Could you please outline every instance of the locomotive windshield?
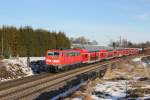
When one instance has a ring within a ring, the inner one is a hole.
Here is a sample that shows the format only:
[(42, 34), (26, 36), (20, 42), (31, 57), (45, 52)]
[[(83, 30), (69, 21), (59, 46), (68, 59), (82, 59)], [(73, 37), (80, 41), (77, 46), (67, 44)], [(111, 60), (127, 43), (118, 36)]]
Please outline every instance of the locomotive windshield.
[(59, 52), (48, 52), (48, 56), (59, 56)]

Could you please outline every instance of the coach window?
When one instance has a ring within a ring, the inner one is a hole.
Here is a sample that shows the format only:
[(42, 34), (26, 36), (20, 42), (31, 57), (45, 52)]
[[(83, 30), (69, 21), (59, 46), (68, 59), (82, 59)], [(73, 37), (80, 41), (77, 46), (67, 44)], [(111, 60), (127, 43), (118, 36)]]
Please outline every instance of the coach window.
[(81, 55), (79, 54), (81, 53), (77, 52), (77, 56)]
[(72, 52), (72, 56), (76, 56), (76, 52)]
[(79, 55), (78, 52), (75, 52), (75, 56), (78, 56)]
[(71, 57), (72, 55), (73, 57), (73, 52), (70, 52), (66, 54)]
[(72, 51), (70, 54), (70, 56), (73, 56), (74, 55)]
[(76, 56), (77, 55), (75, 51), (73, 54), (73, 56)]
[(59, 56), (59, 52), (54, 52), (54, 56)]

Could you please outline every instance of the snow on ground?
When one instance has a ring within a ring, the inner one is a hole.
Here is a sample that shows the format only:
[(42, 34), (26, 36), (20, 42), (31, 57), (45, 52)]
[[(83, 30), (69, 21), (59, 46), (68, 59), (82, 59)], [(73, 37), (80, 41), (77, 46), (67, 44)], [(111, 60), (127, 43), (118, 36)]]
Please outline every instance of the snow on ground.
[[(34, 75), (33, 70), (29, 67), (27, 67), (27, 57), (22, 57), (18, 58), (4, 59), (0, 61), (0, 81), (6, 81), (19, 78), (24, 77), (25, 77), (29, 76)], [(30, 57), (30, 62), (33, 61), (43, 60), (46, 58), (42, 57)]]
[[(129, 81), (125, 80), (119, 80), (117, 81), (107, 81), (101, 84), (97, 84), (95, 87), (94, 94), (92, 94), (92, 99), (95, 100), (123, 100), (121, 99), (126, 100), (145, 100), (145, 99), (149, 100), (150, 96), (150, 94), (146, 94), (140, 97), (141, 96), (137, 97), (135, 97), (133, 96), (132, 98), (131, 94), (130, 94), (127, 92), (136, 88), (132, 86)], [(145, 85), (144, 87), (140, 87), (143, 88), (149, 88), (150, 85)], [(127, 95), (127, 99), (126, 97)]]
[(135, 58), (131, 61), (138, 62), (142, 61), (141, 60), (141, 58)]
[(131, 61), (144, 65), (142, 66), (144, 67), (150, 67), (150, 61), (149, 57), (147, 58), (143, 58), (145, 59), (140, 58), (136, 58)]
[[(115, 81), (106, 81), (102, 83), (99, 84), (99, 82), (94, 88), (94, 90), (90, 97), (92, 98), (87, 100), (150, 100), (150, 94), (146, 94), (143, 96), (139, 97), (129, 96), (132, 95), (127, 92), (130, 90), (131, 88), (131, 90), (135, 88), (131, 86), (129, 82), (130, 81), (124, 80), (119, 80)], [(85, 100), (81, 97), (83, 96), (79, 97), (77, 97), (70, 99), (73, 100)], [(150, 86), (145, 86), (142, 88), (147, 87), (147, 88)]]
[(82, 100), (82, 98), (74, 98), (71, 100)]
[(99, 99), (104, 100), (102, 99), (107, 100), (109, 100), (107, 99), (112, 100), (117, 100), (121, 98), (126, 97), (127, 88), (129, 88), (129, 87), (126, 80), (123, 80), (119, 81), (108, 81), (101, 84), (98, 84), (96, 85), (94, 95), (92, 95), (92, 98), (95, 100), (101, 100)]

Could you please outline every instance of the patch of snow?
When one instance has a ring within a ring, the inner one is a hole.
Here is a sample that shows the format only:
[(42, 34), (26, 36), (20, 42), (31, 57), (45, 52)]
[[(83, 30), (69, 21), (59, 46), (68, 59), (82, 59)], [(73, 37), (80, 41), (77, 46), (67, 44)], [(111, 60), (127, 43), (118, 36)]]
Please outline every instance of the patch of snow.
[(142, 65), (145, 67), (147, 67), (147, 63), (143, 62), (142, 61)]
[(92, 98), (95, 100), (119, 100), (117, 99), (122, 98), (126, 96), (127, 87), (129, 88), (128, 84), (126, 80), (121, 80), (119, 81), (108, 81), (101, 84), (97, 84), (95, 88), (95, 94), (92, 95)]
[[(88, 83), (85, 82), (80, 84), (76, 86), (75, 86), (67, 91), (56, 96), (51, 99), (52, 100), (57, 100), (61, 97), (64, 97), (68, 95), (69, 94), (70, 94), (81, 87), (81, 85), (84, 85)], [(82, 100), (82, 98), (75, 98), (72, 100)]]
[(143, 77), (137, 76), (137, 77), (133, 77), (133, 80), (137, 81)]
[[(119, 80), (117, 81), (107, 81), (103, 83), (99, 84), (96, 85), (94, 91), (94, 92), (91, 97), (94, 99), (92, 100), (120, 100), (124, 98), (129, 94), (125, 93), (128, 91), (126, 90), (132, 89), (134, 88), (129, 85), (129, 81), (125, 80)], [(145, 97), (139, 97), (135, 99), (137, 100), (141, 100), (148, 99), (146, 100), (150, 99), (150, 94), (146, 94), (146, 95), (143, 96)], [(142, 88), (150, 88), (150, 85), (147, 85)], [(138, 76), (137, 79), (139, 78)]]
[(34, 74), (33, 73), (30, 67), (22, 67), (22, 70), (24, 74), (25, 72), (26, 76), (30, 76)]
[(19, 59), (15, 58), (11, 59), (4, 59), (2, 60), (3, 66), (1, 66), (2, 69), (2, 67), (5, 69), (5, 73), (9, 73), (9, 75), (5, 76), (6, 77), (0, 76), (0, 81), (6, 81), (18, 78), (25, 77), (33, 75), (33, 73), (31, 69), (31, 68), (26, 66), (27, 64), (26, 63), (26, 59), (24, 58)]
[(77, 98), (72, 98), (72, 100), (81, 100), (83, 99), (79, 97)]
[(1, 82), (12, 80), (13, 79), (9, 79), (1, 78), (0, 81)]
[(110, 98), (110, 99), (109, 98), (105, 99), (107, 98), (99, 98), (98, 96), (94, 95), (91, 96), (93, 99), (94, 100), (114, 100)]
[[(150, 88), (150, 85), (146, 85), (148, 86), (145, 86), (145, 88)], [(150, 95), (149, 94), (149, 96), (150, 96)]]
[(140, 97), (139, 100), (150, 100), (150, 94), (148, 95), (143, 96), (145, 97)]
[(138, 62), (142, 61), (141, 60), (141, 58), (135, 58), (131, 61)]

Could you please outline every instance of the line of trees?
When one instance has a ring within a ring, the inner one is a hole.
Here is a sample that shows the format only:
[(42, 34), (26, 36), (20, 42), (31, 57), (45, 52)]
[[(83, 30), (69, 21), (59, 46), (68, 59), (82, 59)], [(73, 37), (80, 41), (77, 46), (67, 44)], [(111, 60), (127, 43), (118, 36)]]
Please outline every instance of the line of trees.
[(64, 34), (66, 33), (59, 31), (61, 32), (51, 32), (46, 30), (40, 29), (33, 29), (33, 28), (28, 26), (24, 27), (16, 28), (17, 27), (4, 26), (0, 28), (0, 52), (4, 57), (15, 56), (44, 56), (45, 52), (49, 49), (66, 48), (70, 48), (71, 43), (70, 42), (69, 38)]
[(71, 43), (74, 44), (88, 45), (98, 45), (98, 42), (96, 40), (92, 40), (92, 41), (89, 39), (82, 36), (83, 37), (73, 38), (74, 37), (70, 38)]

